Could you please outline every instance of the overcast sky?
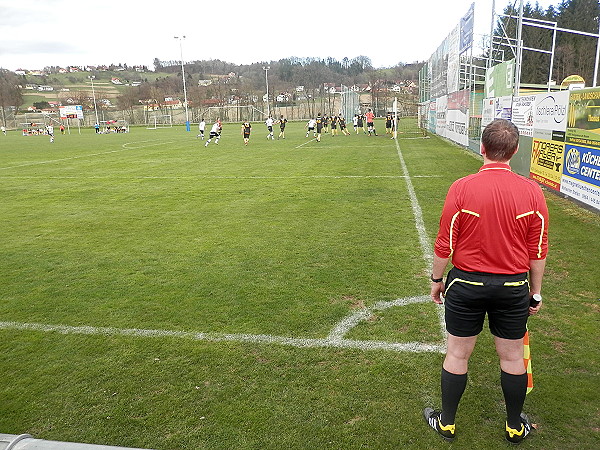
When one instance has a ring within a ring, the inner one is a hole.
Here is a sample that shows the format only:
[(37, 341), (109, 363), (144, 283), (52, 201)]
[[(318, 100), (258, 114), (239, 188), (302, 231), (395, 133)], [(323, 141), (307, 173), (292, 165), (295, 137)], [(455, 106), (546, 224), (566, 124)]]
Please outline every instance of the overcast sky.
[[(414, 1), (388, 0), (383, 2), (346, 0), (336, 2), (300, 1), (291, 0), (274, 2), (249, 0), (205, 1), (173, 0), (169, 1), (127, 0), (123, 2), (110, 2), (79, 0), (0, 0), (0, 67), (8, 69), (41, 69), (46, 66), (119, 64), (146, 65), (153, 70), (153, 60), (180, 60), (180, 45), (174, 36), (187, 36), (182, 45), (184, 61), (219, 59), (237, 64), (273, 61), (288, 57), (332, 57), (340, 61), (345, 57), (367, 56), (377, 68), (427, 59), (467, 12), (473, 0), (420, 0)], [(481, 35), (490, 33), (492, 0), (477, 0), (475, 4), (475, 39), (481, 42)], [(516, 0), (496, 0), (496, 11), (501, 12), (505, 6)], [(541, 6), (557, 5), (560, 0), (538, 0)]]

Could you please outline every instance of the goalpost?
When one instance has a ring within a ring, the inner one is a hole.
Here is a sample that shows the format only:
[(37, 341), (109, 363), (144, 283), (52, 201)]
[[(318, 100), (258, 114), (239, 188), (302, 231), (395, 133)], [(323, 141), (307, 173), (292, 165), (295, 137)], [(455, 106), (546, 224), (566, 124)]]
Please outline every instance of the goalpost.
[(40, 112), (38, 113), (29, 113), (25, 114), (25, 118), (26, 122), (20, 122), (19, 124), (22, 130), (23, 136), (40, 135), (46, 135), (46, 127), (54, 123), (60, 126), (61, 122), (52, 116), (57, 116), (57, 113), (53, 112)]
[(413, 139), (427, 137), (427, 133), (426, 128), (423, 128), (419, 118), (420, 114), (419, 107), (416, 103), (408, 102), (400, 102), (396, 96), (393, 102), (393, 116), (396, 120), (393, 121), (393, 132), (394, 138), (403, 139)]
[(168, 114), (163, 114), (159, 115), (155, 115), (148, 118), (147, 129), (169, 128), (173, 127), (172, 115)]
[(266, 117), (266, 113), (257, 109), (252, 105), (228, 105), (226, 106), (214, 106), (198, 111), (198, 121), (202, 118), (204, 118), (206, 122), (214, 122), (218, 118), (220, 118), (222, 122), (243, 122), (247, 120), (250, 122), (262, 121)]
[(112, 133), (129, 133), (129, 125), (127, 121), (119, 119), (117, 120), (100, 121), (101, 126), (100, 131), (101, 134)]
[(353, 92), (345, 86), (342, 86), (342, 91), (340, 94), (340, 112), (344, 117), (348, 126), (351, 126), (354, 115), (360, 113), (360, 96), (357, 92)]

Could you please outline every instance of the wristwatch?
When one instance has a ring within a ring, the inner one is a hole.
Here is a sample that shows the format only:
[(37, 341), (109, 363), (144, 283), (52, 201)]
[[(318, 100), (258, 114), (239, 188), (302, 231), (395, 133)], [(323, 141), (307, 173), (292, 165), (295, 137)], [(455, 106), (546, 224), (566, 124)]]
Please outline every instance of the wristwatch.
[(431, 274), (430, 278), (432, 282), (437, 283), (439, 283), (443, 281), (443, 278), (441, 278), (437, 279), (433, 278), (433, 274)]

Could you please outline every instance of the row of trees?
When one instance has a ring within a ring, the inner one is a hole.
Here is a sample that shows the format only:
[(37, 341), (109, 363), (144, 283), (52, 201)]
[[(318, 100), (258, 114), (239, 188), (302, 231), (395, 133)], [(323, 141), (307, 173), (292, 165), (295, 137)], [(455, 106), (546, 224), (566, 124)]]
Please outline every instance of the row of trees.
[(21, 91), (21, 89), (17, 88), (19, 81), (18, 77), (13, 73), (7, 70), (0, 68), (0, 120), (3, 125), (6, 125), (6, 113), (7, 109), (12, 108), (16, 109), (23, 104), (23, 97)]
[[(326, 84), (351, 86), (356, 85), (371, 85), (371, 103), (385, 102), (385, 97), (390, 95), (387, 88), (395, 82), (401, 80), (417, 80), (420, 64), (400, 65), (387, 69), (374, 69), (368, 57), (359, 57), (352, 60), (345, 59), (340, 62), (333, 59), (288, 58), (268, 63), (256, 63), (248, 65), (235, 65), (218, 60), (189, 62), (184, 64), (188, 101), (192, 107), (198, 110), (207, 105), (222, 106), (233, 104), (240, 106), (253, 105), (264, 108), (263, 98), (266, 90), (266, 77), (268, 76), (271, 110), (275, 107), (278, 94), (285, 93), (289, 95), (281, 102), (291, 106), (300, 102), (304, 104), (304, 109), (315, 113), (318, 109), (332, 114), (335, 103), (325, 88)], [(166, 75), (151, 83), (145, 83), (138, 87), (129, 89), (117, 99), (119, 109), (127, 112), (131, 121), (134, 116), (134, 109), (141, 103), (150, 103), (162, 110), (162, 98), (176, 96), (183, 99), (183, 83), (181, 73), (181, 65), (174, 61), (155, 61), (155, 68)], [(198, 81), (209, 79), (213, 82), (207, 86), (200, 86)], [(305, 90), (300, 93), (296, 92), (296, 86), (303, 86)], [(268, 66), (268, 75), (264, 72)]]
[[(219, 60), (184, 62), (188, 101), (193, 108), (200, 109), (205, 105), (222, 106), (230, 104), (263, 106), (263, 99), (266, 89), (266, 79), (268, 75), (270, 100), (274, 108), (277, 95), (281, 93), (290, 93), (289, 101), (294, 104), (297, 100), (309, 103), (308, 110), (319, 108), (314, 104), (319, 100), (333, 106), (329, 93), (323, 88), (328, 84), (352, 86), (361, 84), (371, 86), (372, 103), (386, 100), (378, 98), (388, 96), (387, 87), (399, 80), (417, 80), (420, 64), (400, 64), (392, 68), (382, 69), (374, 69), (369, 58), (361, 56), (351, 60), (346, 57), (340, 62), (332, 58), (323, 59), (309, 58), (288, 58), (267, 63), (256, 63), (248, 65), (237, 65)], [(183, 98), (183, 83), (180, 63), (176, 61), (161, 61), (154, 59), (155, 69), (165, 75), (151, 82), (129, 89), (117, 98), (118, 108), (126, 113), (132, 123), (135, 109), (142, 103), (151, 104), (160, 109), (162, 113), (166, 113), (163, 99), (172, 97)], [(206, 86), (200, 86), (199, 81), (210, 79), (212, 84)], [(300, 94), (296, 93), (296, 86), (304, 86), (304, 91)], [(267, 66), (269, 71), (265, 74)]]
[[(188, 103), (194, 107), (237, 105), (254, 105), (264, 110), (263, 96), (266, 90), (265, 68), (269, 67), (268, 76), (270, 100), (273, 109), (278, 94), (287, 92), (291, 96), (286, 100), (293, 104), (297, 101), (308, 103), (308, 111), (328, 104), (332, 109), (334, 104), (329, 93), (325, 88), (326, 84), (338, 86), (371, 85), (371, 103), (385, 103), (389, 94), (386, 89), (399, 80), (417, 80), (421, 64), (399, 64), (393, 68), (374, 69), (368, 56), (360, 56), (352, 59), (345, 58), (341, 61), (331, 58), (322, 59), (293, 57), (267, 63), (257, 63), (246, 65), (238, 65), (218, 60), (207, 60), (184, 63)], [(154, 59), (155, 70), (162, 75), (151, 81), (146, 80), (138, 86), (127, 86), (115, 100), (117, 108), (127, 116), (131, 123), (135, 123), (136, 112), (142, 104), (158, 108), (162, 114), (169, 113), (166, 98), (183, 99), (183, 84), (180, 61), (161, 61)], [(4, 114), (4, 108), (18, 109), (24, 102), (18, 85), (24, 85), (30, 80), (7, 71), (0, 71), (0, 79), (4, 90), (0, 94), (0, 105)], [(87, 108), (93, 108), (90, 90), (72, 90), (67, 94), (60, 94)], [(102, 71), (91, 71), (97, 81), (110, 80), (111, 73)], [(296, 86), (304, 86), (304, 92), (296, 93)], [(201, 80), (211, 80), (211, 84), (202, 86)], [(102, 103), (99, 108), (107, 108)], [(316, 101), (322, 102), (317, 106)]]
[[(553, 78), (559, 83), (568, 76), (574, 74), (580, 75), (585, 79), (588, 86), (593, 84), (594, 67), (597, 42), (596, 38), (565, 32), (558, 32), (556, 38), (555, 57), (552, 68)], [(529, 2), (524, 5), (524, 17), (554, 22), (561, 28), (597, 34), (599, 29), (600, 1), (596, 0), (563, 0), (556, 6), (551, 6), (546, 9), (542, 9), (537, 2), (533, 5)], [(523, 55), (521, 83), (547, 84), (550, 62), (550, 55), (531, 51), (525, 51)], [(553, 34), (552, 30), (529, 26), (524, 26), (523, 31), (524, 46), (548, 51), (552, 49)], [(513, 18), (500, 18), (496, 31), (496, 35), (502, 35), (502, 25), (510, 37), (516, 37), (518, 9), (517, 2), (505, 7), (504, 14)], [(504, 46), (505, 55), (512, 55), (512, 51), (508, 46)]]

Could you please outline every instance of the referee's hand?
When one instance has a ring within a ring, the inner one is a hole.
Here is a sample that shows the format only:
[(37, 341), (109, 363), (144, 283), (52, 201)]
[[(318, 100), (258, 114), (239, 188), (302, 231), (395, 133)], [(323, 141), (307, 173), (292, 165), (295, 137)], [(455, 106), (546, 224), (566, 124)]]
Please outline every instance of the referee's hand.
[(541, 301), (535, 306), (531, 306), (530, 304), (529, 311), (529, 315), (534, 315), (538, 313), (540, 309), (543, 302)]
[(437, 304), (443, 304), (442, 294), (443, 294), (445, 287), (444, 283), (442, 282), (431, 282), (431, 295), (432, 301), (436, 303)]

